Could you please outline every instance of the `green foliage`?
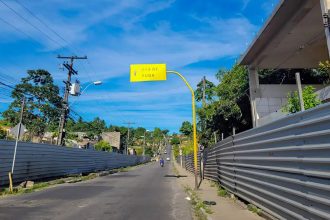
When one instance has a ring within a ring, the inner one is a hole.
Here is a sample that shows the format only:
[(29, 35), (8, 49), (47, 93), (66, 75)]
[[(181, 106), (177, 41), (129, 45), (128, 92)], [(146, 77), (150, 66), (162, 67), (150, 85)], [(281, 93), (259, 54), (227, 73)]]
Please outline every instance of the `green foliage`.
[(154, 153), (152, 149), (151, 148), (147, 148), (146, 147), (145, 152), (146, 157), (147, 155), (151, 157), (155, 154)]
[(99, 141), (96, 145), (95, 143), (95, 149), (98, 150), (103, 151), (107, 151), (112, 152), (112, 148), (109, 143), (103, 140)]
[[(315, 88), (311, 86), (306, 86), (303, 90), (303, 96), (304, 106), (305, 110), (316, 107), (317, 105), (321, 104), (321, 102), (315, 92)], [(294, 113), (301, 111), (298, 93), (296, 90), (295, 92), (291, 93), (288, 94), (288, 103), (284, 106), (282, 110), (285, 112)]]
[(181, 146), (183, 156), (184, 155), (188, 155), (193, 154), (194, 150), (193, 152), (193, 140), (187, 140), (189, 141), (185, 141)]
[(330, 72), (329, 70), (330, 64), (327, 60), (326, 62), (320, 64), (319, 68), (315, 69), (278, 69), (274, 70), (272, 69), (267, 69), (259, 71), (259, 82), (262, 84), (296, 84), (295, 72), (300, 72), (302, 84), (318, 84), (327, 83), (329, 82)]
[(227, 197), (228, 195), (228, 191), (220, 186), (218, 186), (217, 195), (221, 197)]
[[(212, 101), (212, 100), (214, 96), (215, 90), (214, 91), (215, 85), (210, 81), (208, 81), (205, 77), (205, 97), (206, 101)], [(203, 89), (204, 91), (203, 82), (203, 78), (197, 85), (197, 89), (195, 91), (195, 96), (197, 101), (202, 101), (203, 99)]]
[(5, 120), (0, 120), (0, 126), (12, 127), (10, 126), (12, 126), (10, 122)]
[(197, 110), (199, 131), (199, 142), (205, 146), (212, 146), (214, 138), (214, 131), (218, 134), (224, 133), (224, 137), (231, 135), (232, 127), (235, 127), (237, 132), (246, 130), (252, 127), (250, 109), (249, 94), (248, 73), (246, 67), (236, 65), (230, 70), (220, 70), (216, 75), (216, 76), (220, 82), (214, 89), (212, 101)]
[(177, 158), (179, 155), (179, 146), (177, 145), (173, 145), (172, 148), (173, 146), (172, 150), (173, 148), (173, 153), (175, 158)]
[(263, 214), (262, 213), (262, 210), (257, 207), (256, 206), (252, 204), (248, 204), (247, 206), (248, 210), (259, 215)]
[(6, 137), (6, 131), (4, 130), (0, 127), (0, 139), (5, 139)]
[(176, 146), (180, 144), (180, 140), (178, 136), (179, 135), (173, 134), (170, 142), (171, 145)]
[(146, 131), (146, 129), (142, 127), (138, 127), (135, 129), (134, 130), (133, 134), (134, 138), (139, 139), (143, 138), (144, 135)]
[(18, 124), (19, 120), (19, 115), (21, 107), (21, 103), (23, 96), (26, 96), (26, 102), (24, 112), (23, 123), (29, 131), (31, 135), (40, 136), (44, 133), (48, 125), (52, 122), (57, 122), (59, 118), (60, 114), (61, 104), (62, 99), (59, 95), (59, 88), (54, 85), (52, 77), (50, 73), (44, 70), (29, 70), (27, 77), (21, 78), (21, 83), (16, 85), (13, 91), (11, 96), (14, 100), (6, 111), (2, 113), (2, 117), (13, 125)]
[(135, 150), (137, 155), (139, 156), (143, 155), (143, 147), (134, 147)]
[(66, 124), (66, 130), (69, 132), (86, 132), (88, 137), (91, 139), (94, 139), (94, 136), (98, 136), (107, 129), (105, 121), (97, 117), (92, 121), (89, 122), (85, 121), (80, 117), (77, 122), (71, 119), (68, 120)]
[(193, 130), (192, 125), (189, 121), (184, 121), (181, 126), (180, 131), (181, 133), (187, 136), (190, 136), (191, 135), (193, 131), (191, 130)]

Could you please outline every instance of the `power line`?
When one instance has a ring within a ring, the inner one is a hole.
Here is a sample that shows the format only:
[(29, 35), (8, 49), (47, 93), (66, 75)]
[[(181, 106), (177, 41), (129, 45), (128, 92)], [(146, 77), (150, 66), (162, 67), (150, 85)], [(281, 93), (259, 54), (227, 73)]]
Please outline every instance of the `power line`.
[(59, 43), (59, 42), (55, 40), (51, 37), (45, 32), (43, 31), (20, 14), (14, 9), (3, 1), (4, 0), (0, 0), (0, 2), (13, 12), (15, 14), (23, 20), (28, 24), (38, 31), (46, 36), (46, 38), (58, 45), (58, 46), (62, 47), (64, 46)]
[[(0, 0), (1, 3), (3, 4), (13, 12), (19, 17), (31, 26), (44, 35), (50, 40), (62, 48), (67, 48), (68, 50), (74, 54), (76, 54), (77, 49), (69, 46), (70, 43), (55, 30), (52, 28), (47, 24), (32, 11), (24, 5), (18, 1), (16, 0), (14, 1), (19, 5), (25, 10), (34, 18), (38, 21), (45, 27), (49, 30), (66, 44), (66, 45), (61, 44), (61, 43), (53, 38), (48, 34), (44, 31), (28, 20), (28, 19), (21, 15), (13, 8), (7, 4), (2, 0)], [(31, 39), (39, 44), (40, 42), (33, 37), (29, 34), (21, 30), (7, 21), (1, 18), (0, 18), (3, 22), (15, 29), (17, 31), (27, 36)], [(92, 80), (91, 76), (90, 76), (83, 63), (83, 68), (85, 71), (90, 80)], [(91, 63), (88, 60), (88, 64), (92, 67)]]
[(62, 40), (66, 43), (69, 44), (69, 42), (65, 39), (56, 31), (47, 24), (41, 19), (37, 16), (36, 16), (34, 12), (33, 12), (20, 2), (16, 0), (13, 0), (23, 8), (32, 16), (42, 24), (53, 33)]
[[(33, 17), (41, 23), (45, 27), (64, 42), (67, 44), (63, 47), (65, 47), (74, 54), (81, 53), (78, 49), (73, 47), (72, 45), (70, 48), (69, 44), (71, 44), (55, 30), (49, 25), (45, 22), (32, 11), (24, 5), (19, 1), (17, 0), (13, 0), (24, 9)], [(92, 80), (91, 76), (90, 76), (83, 63), (83, 67), (90, 80)], [(88, 60), (87, 61), (87, 62), (93, 70), (95, 72), (94, 68)]]

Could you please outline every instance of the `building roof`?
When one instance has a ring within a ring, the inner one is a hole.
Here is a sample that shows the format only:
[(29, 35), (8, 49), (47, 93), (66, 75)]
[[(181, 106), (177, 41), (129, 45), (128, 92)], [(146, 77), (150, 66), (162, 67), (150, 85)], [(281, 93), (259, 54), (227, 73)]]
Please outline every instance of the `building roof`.
[(314, 68), (318, 66), (320, 61), (328, 60), (329, 58), (321, 8), (320, 0), (281, 0), (281, 1), (256, 38), (241, 59), (239, 64), (263, 69), (274, 68), (272, 69), (291, 68)]

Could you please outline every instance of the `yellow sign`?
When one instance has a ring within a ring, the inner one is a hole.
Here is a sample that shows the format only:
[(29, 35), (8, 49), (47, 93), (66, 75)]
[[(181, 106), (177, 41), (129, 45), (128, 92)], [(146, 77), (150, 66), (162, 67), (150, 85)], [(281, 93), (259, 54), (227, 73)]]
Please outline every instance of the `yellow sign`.
[(166, 80), (166, 64), (131, 64), (130, 67), (130, 81), (133, 82), (153, 81), (157, 81)]

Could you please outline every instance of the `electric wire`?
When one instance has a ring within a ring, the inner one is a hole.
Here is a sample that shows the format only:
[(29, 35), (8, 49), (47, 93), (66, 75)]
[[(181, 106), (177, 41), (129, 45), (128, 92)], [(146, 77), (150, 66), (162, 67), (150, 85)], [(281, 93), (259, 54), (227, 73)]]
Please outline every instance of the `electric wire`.
[(63, 48), (63, 44), (62, 46), (58, 41), (55, 40), (51, 37), (45, 32), (31, 22), (19, 13), (13, 8), (2, 0), (0, 0), (0, 2), (4, 5), (20, 18), (35, 29), (41, 33), (46, 36), (46, 38), (56, 44), (62, 48)]

